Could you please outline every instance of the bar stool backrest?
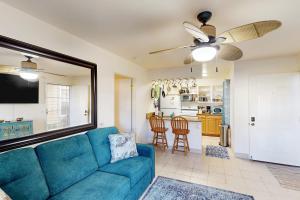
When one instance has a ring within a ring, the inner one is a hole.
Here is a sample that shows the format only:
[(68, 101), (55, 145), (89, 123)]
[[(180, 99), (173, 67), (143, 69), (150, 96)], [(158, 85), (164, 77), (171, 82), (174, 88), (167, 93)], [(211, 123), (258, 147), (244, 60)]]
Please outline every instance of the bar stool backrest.
[(153, 115), (155, 116), (151, 116), (149, 120), (151, 128), (151, 130), (155, 132), (155, 131), (164, 130), (165, 128), (165, 124), (163, 118), (159, 116)]
[(183, 117), (179, 116), (175, 117), (173, 117), (171, 121), (171, 125), (173, 130), (174, 131), (172, 132), (176, 134), (177, 131), (175, 130), (188, 130), (188, 120)]

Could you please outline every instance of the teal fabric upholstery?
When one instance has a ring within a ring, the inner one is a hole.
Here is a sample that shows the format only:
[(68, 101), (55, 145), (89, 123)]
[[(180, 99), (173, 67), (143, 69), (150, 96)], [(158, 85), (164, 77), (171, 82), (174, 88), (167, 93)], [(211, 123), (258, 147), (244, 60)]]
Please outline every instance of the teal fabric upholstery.
[(41, 165), (43, 172), (44, 172), (51, 196), (56, 194), (62, 191), (93, 173), (97, 170), (98, 166), (88, 138), (85, 134), (76, 136), (60, 140), (53, 141), (48, 143), (42, 144), (36, 147), (36, 151), (38, 155)]
[(46, 143), (39, 145), (35, 149), (29, 148), (20, 149), (0, 154), (0, 187), (14, 200), (101, 200), (99, 199), (107, 200), (138, 200), (155, 176), (155, 152), (152, 145), (137, 144), (137, 149), (139, 156), (116, 162), (117, 163), (110, 163), (111, 156), (108, 135), (118, 133), (118, 130), (114, 127), (89, 130), (88, 133)]
[(138, 200), (139, 198), (144, 192), (147, 188), (151, 182), (152, 180), (151, 176), (152, 176), (150, 171), (148, 171), (146, 175), (133, 187), (132, 187), (130, 192), (126, 198), (126, 200)]
[(108, 164), (100, 168), (100, 171), (116, 174), (130, 178), (130, 183), (131, 187), (132, 187), (147, 174), (147, 172), (151, 171), (151, 159), (146, 157), (140, 156), (136, 157), (135, 157), (119, 161), (115, 163)]
[(125, 177), (107, 173), (103, 172), (96, 172), (91, 175), (77, 183), (66, 189), (62, 192), (49, 199), (52, 200), (123, 200), (128, 195), (130, 188), (130, 183), (129, 179)]
[(112, 134), (116, 134), (118, 133), (118, 129), (114, 127), (109, 127), (107, 128), (100, 128), (92, 130), (87, 132), (87, 134), (89, 138), (99, 166), (101, 167), (105, 165), (110, 162), (111, 158), (110, 144), (109, 142), (108, 135)]
[(49, 193), (47, 185), (38, 160), (36, 155), (34, 149), (30, 148), (25, 148), (23, 149), (19, 149), (0, 154), (0, 187), (14, 200), (44, 200), (49, 197)]
[(142, 144), (137, 144), (137, 150), (139, 155), (142, 156), (147, 157), (151, 159), (151, 178), (152, 180), (155, 176), (155, 150), (153, 146), (154, 145)]

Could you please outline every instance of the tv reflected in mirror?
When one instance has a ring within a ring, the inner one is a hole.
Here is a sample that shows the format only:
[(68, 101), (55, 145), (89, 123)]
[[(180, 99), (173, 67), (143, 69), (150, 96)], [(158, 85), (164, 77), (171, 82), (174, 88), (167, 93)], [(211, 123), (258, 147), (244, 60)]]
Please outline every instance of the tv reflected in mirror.
[(17, 75), (0, 73), (0, 90), (2, 94), (1, 96), (0, 94), (0, 103), (39, 103), (39, 81), (31, 82), (22, 78), (21, 77)]

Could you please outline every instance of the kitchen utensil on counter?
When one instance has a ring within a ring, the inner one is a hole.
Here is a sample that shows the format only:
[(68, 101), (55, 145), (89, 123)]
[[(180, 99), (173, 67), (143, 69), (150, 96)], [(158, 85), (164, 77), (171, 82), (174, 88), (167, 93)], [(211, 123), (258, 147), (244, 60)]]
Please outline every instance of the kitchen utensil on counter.
[(153, 99), (155, 96), (155, 88), (151, 88), (151, 98)]
[(207, 113), (211, 113), (211, 106), (206, 106), (206, 109)]
[(168, 94), (171, 90), (170, 83), (169, 82), (167, 88)]
[(179, 91), (180, 94), (189, 94), (189, 89), (186, 87), (182, 87)]
[(164, 84), (162, 87), (162, 97), (165, 98), (166, 94), (164, 90)]

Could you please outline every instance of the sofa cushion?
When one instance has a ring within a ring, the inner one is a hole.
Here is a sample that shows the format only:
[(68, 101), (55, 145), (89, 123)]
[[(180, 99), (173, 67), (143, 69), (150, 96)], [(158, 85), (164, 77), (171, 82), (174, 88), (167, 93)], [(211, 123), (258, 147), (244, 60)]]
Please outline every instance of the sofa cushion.
[(108, 136), (110, 144), (111, 156), (111, 161), (109, 162), (113, 163), (119, 161), (119, 160), (128, 159), (128, 158), (138, 156), (137, 148), (136, 145), (135, 140), (133, 135), (123, 134), (112, 134)]
[(51, 195), (54, 195), (62, 191), (73, 184), (90, 175), (96, 171), (98, 167), (92, 148), (86, 135), (80, 135), (60, 140), (53, 141), (48, 143), (42, 144), (36, 147), (36, 151), (38, 155), (49, 189)]
[(130, 178), (130, 184), (132, 188), (147, 172), (151, 171), (151, 159), (146, 157), (140, 156), (137, 157), (135, 157), (119, 161), (120, 162), (112, 163), (108, 164), (100, 168), (100, 171), (117, 174), (120, 175)]
[(50, 199), (51, 200), (85, 200), (83, 199), (90, 200), (99, 200), (103, 199), (104, 200), (123, 200), (129, 194), (130, 186), (130, 182), (128, 178), (123, 176), (97, 171), (91, 175), (77, 183), (68, 188)]
[(88, 131), (87, 134), (89, 138), (95, 154), (99, 167), (101, 167), (109, 163), (111, 159), (110, 143), (109, 142), (108, 135), (112, 134), (116, 134), (118, 133), (118, 129), (114, 127), (110, 127), (106, 128), (100, 128)]
[(151, 184), (152, 179), (151, 177), (152, 175), (150, 170), (149, 172), (147, 172), (145, 176), (136, 184), (132, 187), (129, 193), (126, 198), (126, 200), (138, 200), (141, 195), (142, 197), (142, 195), (149, 185), (150, 184)]
[(44, 200), (48, 198), (49, 194), (48, 188), (38, 160), (36, 155), (34, 149), (30, 148), (22, 148), (24, 149), (19, 149), (0, 154), (0, 187), (14, 200)]

